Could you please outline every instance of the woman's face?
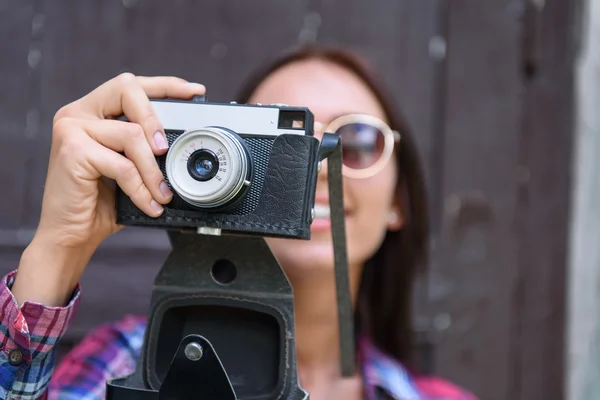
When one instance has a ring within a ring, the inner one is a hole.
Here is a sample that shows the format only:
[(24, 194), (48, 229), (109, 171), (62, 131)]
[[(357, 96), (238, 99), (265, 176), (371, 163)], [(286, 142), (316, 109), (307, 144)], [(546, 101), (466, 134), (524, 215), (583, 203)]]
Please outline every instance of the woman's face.
[[(364, 83), (353, 73), (335, 64), (318, 60), (293, 62), (270, 75), (256, 90), (249, 102), (266, 104), (277, 103), (308, 107), (313, 113), (317, 122), (326, 125), (337, 117), (353, 113), (367, 114), (385, 120), (385, 115), (376, 98)], [(396, 165), (393, 159), (377, 175), (364, 179), (353, 179), (344, 177), (344, 200), (348, 255), (351, 274), (355, 279), (360, 273), (363, 265), (379, 248), (388, 229), (399, 229), (402, 223), (402, 217), (394, 196), (397, 174)], [(329, 220), (317, 219), (311, 224), (311, 241), (267, 238), (267, 242), (288, 276), (292, 280), (318, 276), (324, 270), (333, 271), (333, 253)], [(324, 162), (317, 185), (316, 202), (328, 206), (327, 166)], [(315, 135), (321, 139), (322, 132), (316, 130)]]

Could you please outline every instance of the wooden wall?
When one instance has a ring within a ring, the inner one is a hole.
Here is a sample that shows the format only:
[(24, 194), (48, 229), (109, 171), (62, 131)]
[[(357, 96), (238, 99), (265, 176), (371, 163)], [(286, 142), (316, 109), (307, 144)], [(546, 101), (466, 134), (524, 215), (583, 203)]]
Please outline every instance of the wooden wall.
[[(57, 109), (122, 71), (148, 75), (163, 74), (176, 75), (206, 84), (210, 101), (229, 101), (245, 75), (267, 58), (302, 39), (346, 45), (364, 54), (380, 67), (416, 133), (425, 162), (432, 199), (432, 264), (418, 291), (418, 326), (431, 339), (431, 370), (466, 387), (485, 400), (546, 400), (562, 398), (565, 368), (563, 353), (564, 303), (573, 113), (572, 85), (579, 12), (578, 0), (469, 0), (347, 0), (261, 1), (223, 0), (217, 2), (137, 0), (84, 1), (0, 0), (0, 148), (6, 150), (0, 160), (0, 181), (4, 185), (0, 211), (0, 268), (3, 273), (16, 267), (20, 253), (31, 237), (38, 219), (48, 157), (51, 120)], [(83, 277), (84, 295), (81, 309), (63, 345), (75, 344), (91, 327), (129, 313), (145, 313), (152, 280), (169, 248), (164, 233), (129, 228), (104, 244)]]

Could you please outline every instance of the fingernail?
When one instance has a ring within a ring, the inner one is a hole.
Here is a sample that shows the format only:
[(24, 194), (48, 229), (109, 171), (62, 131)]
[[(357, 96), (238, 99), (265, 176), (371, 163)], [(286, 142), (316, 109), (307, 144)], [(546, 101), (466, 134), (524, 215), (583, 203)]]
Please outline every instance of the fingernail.
[(153, 199), (152, 201), (151, 199), (151, 207), (155, 212), (157, 214), (161, 214), (163, 211), (163, 207), (157, 202)]
[(156, 132), (154, 136), (154, 141), (156, 146), (159, 150), (163, 150), (168, 148), (168, 144), (164, 135), (160, 132)]
[(168, 198), (172, 196), (172, 193), (169, 188), (165, 181), (162, 181), (159, 186), (161, 192), (164, 197)]
[(202, 93), (205, 89), (205, 86), (201, 84), (192, 82), (188, 82), (187, 85), (193, 89), (198, 91), (202, 91)]

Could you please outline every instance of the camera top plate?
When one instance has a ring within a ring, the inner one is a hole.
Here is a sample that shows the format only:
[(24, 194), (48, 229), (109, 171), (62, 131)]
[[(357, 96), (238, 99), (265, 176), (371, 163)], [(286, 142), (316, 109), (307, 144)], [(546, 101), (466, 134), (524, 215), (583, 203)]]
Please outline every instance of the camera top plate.
[(165, 129), (187, 131), (210, 126), (220, 126), (225, 127), (239, 134), (262, 136), (277, 136), (283, 134), (314, 136), (314, 116), (308, 108), (277, 105), (269, 105), (226, 103), (207, 103), (195, 101), (185, 102), (167, 99), (151, 99), (151, 105)]

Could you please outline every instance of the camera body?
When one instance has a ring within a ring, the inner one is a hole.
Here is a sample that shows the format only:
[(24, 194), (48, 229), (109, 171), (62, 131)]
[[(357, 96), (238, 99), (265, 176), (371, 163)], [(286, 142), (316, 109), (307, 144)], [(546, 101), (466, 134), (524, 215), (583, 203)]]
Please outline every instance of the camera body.
[(278, 105), (254, 105), (231, 103), (208, 103), (199, 95), (191, 101), (168, 100), (151, 100), (152, 105), (165, 130), (169, 146), (167, 153), (156, 160), (174, 197), (159, 218), (151, 218), (136, 207), (128, 196), (118, 188), (116, 194), (117, 220), (118, 224), (144, 226), (180, 230), (191, 230), (208, 234), (234, 233), (239, 234), (309, 239), (314, 210), (315, 194), (319, 160), (319, 140), (314, 137), (314, 117), (307, 108)]

